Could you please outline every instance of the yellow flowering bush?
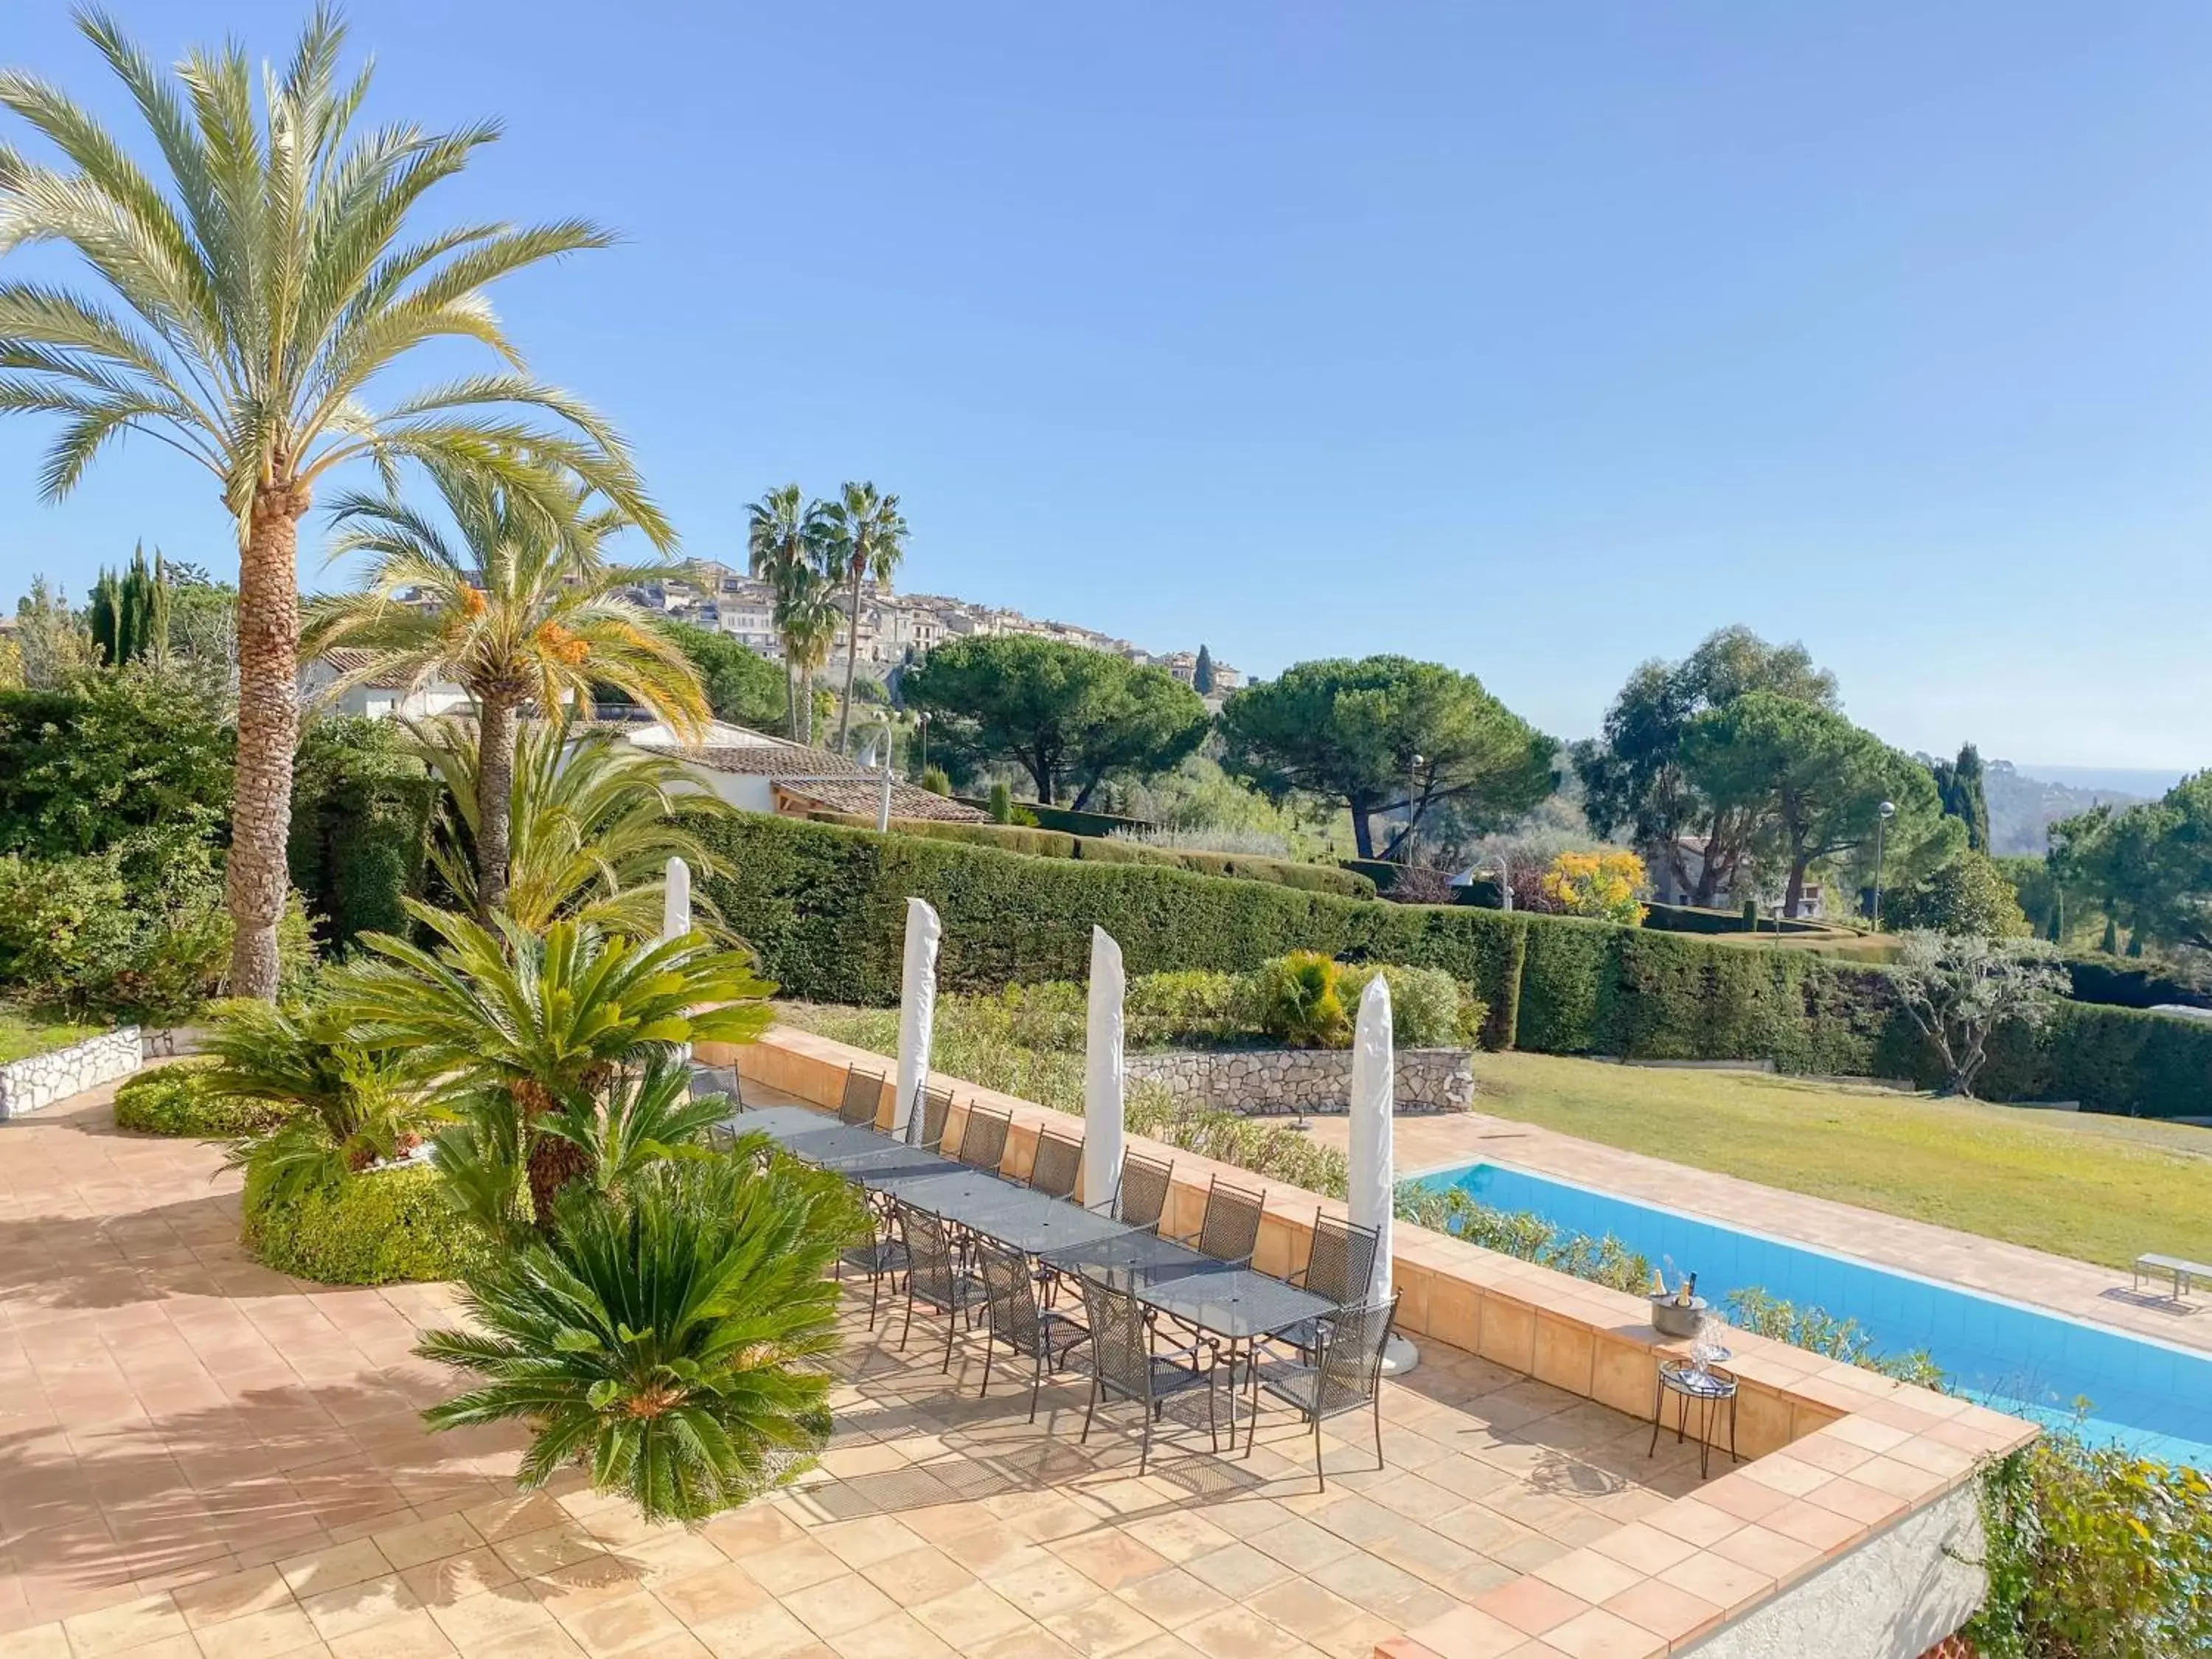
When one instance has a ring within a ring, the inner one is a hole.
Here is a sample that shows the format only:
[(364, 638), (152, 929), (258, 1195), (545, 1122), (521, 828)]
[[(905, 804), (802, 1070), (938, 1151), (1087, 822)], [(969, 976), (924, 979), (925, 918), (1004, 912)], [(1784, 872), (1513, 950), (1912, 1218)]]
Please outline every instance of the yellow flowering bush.
[(1627, 926), (1640, 925), (1646, 912), (1638, 896), (1647, 882), (1644, 861), (1632, 852), (1613, 849), (1599, 852), (1564, 852), (1557, 856), (1540, 880), (1544, 896), (1558, 902), (1566, 914), (1600, 919)]

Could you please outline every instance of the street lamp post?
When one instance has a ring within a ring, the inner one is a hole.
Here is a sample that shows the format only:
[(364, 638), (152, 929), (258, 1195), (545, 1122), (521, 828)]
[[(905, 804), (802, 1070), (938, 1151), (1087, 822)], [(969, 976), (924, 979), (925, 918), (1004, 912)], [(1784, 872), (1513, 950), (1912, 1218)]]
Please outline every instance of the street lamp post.
[(1881, 930), (1881, 901), (1884, 851), (1883, 842), (1887, 823), (1895, 815), (1896, 808), (1893, 801), (1885, 799), (1879, 805), (1876, 829), (1876, 869), (1875, 873), (1872, 897), (1872, 915), (1873, 931), (1878, 934)]

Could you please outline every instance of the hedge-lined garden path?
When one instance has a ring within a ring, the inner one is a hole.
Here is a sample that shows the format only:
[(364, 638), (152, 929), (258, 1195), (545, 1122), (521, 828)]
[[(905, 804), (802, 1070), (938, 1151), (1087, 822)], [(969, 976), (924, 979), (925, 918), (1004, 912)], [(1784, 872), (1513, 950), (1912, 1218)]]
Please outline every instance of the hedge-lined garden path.
[(1078, 1445), (1085, 1388), (1071, 1376), (1048, 1388), (1034, 1427), (1018, 1384), (978, 1400), (981, 1342), (965, 1343), (948, 1377), (919, 1331), (907, 1356), (848, 1312), (835, 1444), (800, 1486), (692, 1530), (650, 1527), (571, 1480), (525, 1498), (511, 1486), (517, 1441), (496, 1431), (428, 1436), (416, 1413), (451, 1383), (410, 1352), (418, 1326), (447, 1318), (452, 1292), (436, 1285), (340, 1291), (301, 1284), (255, 1266), (236, 1246), (238, 1183), (213, 1146), (118, 1133), (106, 1089), (0, 1128), (0, 1659), (218, 1659), (575, 1656), (714, 1659), (1366, 1659), (1376, 1644), (1565, 1556), (1697, 1485), (1695, 1448), (1666, 1445), (1649, 1461), (1644, 1424), (1437, 1344), (1409, 1382), (1385, 1389), (1387, 1471), (1372, 1470), (1359, 1416), (1331, 1423), (1328, 1492), (1314, 1492), (1307, 1441), (1287, 1413), (1272, 1414), (1250, 1458), (1215, 1460), (1199, 1426), (1170, 1429), (1148, 1479), (1137, 1479), (1133, 1425), (1119, 1421)]
[[(1508, 1164), (1623, 1197), (1669, 1206), (1707, 1218), (2027, 1304), (2108, 1327), (2212, 1352), (2212, 1286), (2201, 1290), (2185, 1309), (2154, 1296), (2136, 1297), (2126, 1273), (1914, 1219), (1793, 1192), (1571, 1136), (1519, 1119), (1477, 1112), (1400, 1116), (1395, 1126), (1395, 1157), (1401, 1176), (1480, 1160)], [(1478, 1055), (1478, 1099), (1488, 1071), (1493, 1083), (1501, 1067), (1592, 1067), (1630, 1085), (1638, 1078), (1709, 1075), (1644, 1072), (1581, 1060)], [(1346, 1119), (1330, 1115), (1312, 1120), (1316, 1140), (1342, 1149), (1346, 1142)], [(2146, 1233), (2142, 1250), (2169, 1248)], [(2212, 1163), (2203, 1174), (2208, 1201), (2212, 1201)]]

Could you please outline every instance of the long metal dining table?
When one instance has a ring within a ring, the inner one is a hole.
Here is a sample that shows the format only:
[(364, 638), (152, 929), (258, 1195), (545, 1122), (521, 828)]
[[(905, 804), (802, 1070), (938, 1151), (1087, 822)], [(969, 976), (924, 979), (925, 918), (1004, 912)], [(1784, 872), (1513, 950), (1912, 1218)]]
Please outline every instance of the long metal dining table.
[[(1066, 1273), (1091, 1274), (1130, 1294), (1145, 1306), (1209, 1338), (1216, 1360), (1226, 1358), (1231, 1379), (1231, 1444), (1234, 1441), (1237, 1363), (1266, 1339), (1339, 1311), (1336, 1302), (1244, 1265), (1224, 1262), (1072, 1201), (1050, 1196), (866, 1127), (826, 1121), (823, 1114), (805, 1108), (780, 1107), (744, 1111), (721, 1126), (732, 1133), (760, 1133), (802, 1161), (838, 1173), (874, 1194), (915, 1206)], [(1257, 1376), (1253, 1368), (1254, 1411), (1257, 1411)]]

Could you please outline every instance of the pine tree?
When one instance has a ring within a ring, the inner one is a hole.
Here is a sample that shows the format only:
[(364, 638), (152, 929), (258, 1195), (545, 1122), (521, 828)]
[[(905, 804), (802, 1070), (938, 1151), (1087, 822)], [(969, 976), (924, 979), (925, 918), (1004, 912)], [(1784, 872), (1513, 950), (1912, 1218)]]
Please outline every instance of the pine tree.
[(2108, 915), (2099, 949), (2101, 952), (2107, 955), (2117, 955), (2120, 952), (2116, 920)]
[(1208, 647), (1202, 642), (1199, 650), (1194, 671), (1193, 689), (1201, 696), (1211, 695), (1214, 689), (1214, 675), (1212, 660)]

